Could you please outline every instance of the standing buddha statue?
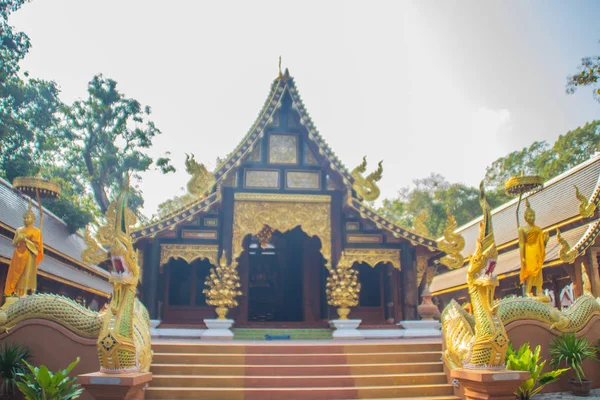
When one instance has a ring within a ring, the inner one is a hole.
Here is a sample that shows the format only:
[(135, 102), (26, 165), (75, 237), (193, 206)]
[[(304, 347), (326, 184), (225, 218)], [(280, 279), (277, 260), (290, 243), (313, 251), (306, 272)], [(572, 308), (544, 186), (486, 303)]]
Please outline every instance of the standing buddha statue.
[(541, 228), (535, 225), (535, 213), (531, 207), (529, 201), (526, 199), (526, 209), (523, 217), (528, 225), (519, 227), (518, 231), (519, 235), (519, 244), (521, 264), (520, 277), (520, 284), (525, 283), (525, 294), (530, 296), (534, 286), (536, 289), (536, 296), (542, 299), (543, 295), (542, 287), (543, 283), (542, 268), (545, 259), (546, 247), (549, 237), (548, 233), (544, 233)]
[(37, 267), (44, 257), (42, 235), (41, 230), (33, 226), (36, 218), (30, 200), (28, 209), (24, 214), (24, 226), (17, 229), (12, 244), (15, 249), (12, 256), (8, 272), (4, 291), (6, 296), (10, 296), (16, 293), (20, 296), (28, 295), (29, 290), (33, 295), (37, 288)]

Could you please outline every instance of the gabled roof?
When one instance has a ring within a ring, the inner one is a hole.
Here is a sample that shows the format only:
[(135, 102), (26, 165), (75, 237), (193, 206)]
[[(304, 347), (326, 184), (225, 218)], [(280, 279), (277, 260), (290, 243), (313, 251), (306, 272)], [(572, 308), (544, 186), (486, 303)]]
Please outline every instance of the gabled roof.
[(295, 81), (287, 70), (273, 81), (269, 94), (253, 125), (241, 141), (236, 147), (214, 171), (216, 182), (212, 193), (207, 198), (198, 200), (187, 205), (156, 222), (136, 229), (132, 234), (134, 239), (145, 237), (153, 237), (160, 232), (170, 229), (174, 229), (178, 222), (184, 219), (191, 219), (201, 212), (205, 212), (216, 203), (220, 201), (218, 193), (220, 185), (230, 173), (240, 165), (258, 143), (275, 117), (275, 113), (280, 109), (285, 93), (289, 94), (291, 101), (291, 107), (298, 112), (300, 122), (308, 132), (308, 137), (317, 147), (319, 153), (334, 171), (339, 173), (348, 190), (349, 196), (348, 205), (360, 213), (363, 218), (369, 219), (379, 227), (386, 229), (397, 237), (402, 237), (408, 240), (414, 245), (424, 246), (433, 251), (439, 250), (434, 239), (424, 237), (389, 221), (364, 205), (352, 189), (354, 179), (346, 168), (320, 134), (308, 113), (296, 86)]
[(354, 180), (348, 171), (319, 133), (314, 124), (304, 105), (296, 87), (294, 78), (289, 75), (289, 71), (286, 69), (285, 73), (277, 77), (272, 84), (270, 93), (256, 120), (248, 132), (238, 145), (234, 151), (228, 155), (224, 161), (218, 166), (214, 173), (217, 183), (223, 180), (231, 170), (240, 165), (244, 157), (250, 154), (253, 148), (264, 135), (266, 129), (271, 121), (273, 121), (275, 112), (281, 107), (281, 103), (285, 93), (289, 93), (292, 103), (292, 107), (299, 113), (300, 119), (300, 123), (307, 129), (309, 138), (318, 146), (318, 151), (329, 163), (332, 168), (341, 174), (342, 178), (347, 185), (351, 185)]
[[(596, 153), (588, 160), (574, 167), (560, 175), (546, 182), (542, 190), (524, 197), (519, 212), (519, 224), (524, 225), (525, 198), (527, 198), (536, 214), (536, 225), (551, 234), (546, 250), (545, 266), (552, 265), (560, 261), (559, 254), (560, 247), (555, 234), (556, 227), (567, 226), (567, 230), (560, 229), (562, 236), (570, 244), (573, 251), (582, 254), (593, 244), (600, 233), (600, 218), (585, 219), (579, 215), (579, 201), (575, 195), (575, 184), (579, 189), (580, 193), (596, 204), (600, 205), (600, 153)], [(516, 218), (516, 210), (518, 199), (514, 199), (492, 211), (494, 234), (499, 251), (498, 264), (496, 272), (499, 277), (516, 273), (520, 268), (519, 248), (517, 247), (518, 233)], [(430, 289), (433, 293), (445, 291), (465, 283), (465, 267), (435, 276)], [(466, 257), (475, 250), (481, 216), (454, 231), (463, 235), (466, 244), (462, 254)]]
[[(579, 202), (575, 195), (575, 184), (584, 196), (597, 204), (600, 204), (600, 153), (597, 153), (588, 160), (574, 167), (560, 175), (546, 182), (542, 190), (524, 197), (521, 204), (519, 219), (519, 225), (525, 224), (523, 215), (525, 210), (525, 199), (528, 199), (536, 215), (536, 225), (545, 228), (576, 218), (582, 219), (579, 215)], [(514, 199), (491, 211), (495, 237), (498, 247), (518, 239), (516, 216), (516, 210), (518, 199)], [(474, 251), (478, 235), (479, 223), (483, 218), (479, 217), (458, 228), (455, 232), (461, 234), (465, 240), (465, 246), (462, 254), (466, 256)]]
[[(85, 247), (82, 235), (78, 233), (71, 234), (68, 230), (66, 223), (48, 210), (43, 208), (44, 216), (43, 230), (42, 234), (45, 247), (55, 251), (66, 258), (70, 258), (73, 262), (95, 274), (108, 279), (110, 274), (105, 270), (97, 266), (85, 264), (81, 258), (81, 254)], [(22, 196), (17, 191), (9, 182), (4, 179), (0, 178), (0, 225), (13, 232), (19, 227), (23, 225), (23, 215), (28, 208), (29, 199)], [(36, 201), (32, 200), (34, 211), (39, 224), (38, 212), (39, 207)]]

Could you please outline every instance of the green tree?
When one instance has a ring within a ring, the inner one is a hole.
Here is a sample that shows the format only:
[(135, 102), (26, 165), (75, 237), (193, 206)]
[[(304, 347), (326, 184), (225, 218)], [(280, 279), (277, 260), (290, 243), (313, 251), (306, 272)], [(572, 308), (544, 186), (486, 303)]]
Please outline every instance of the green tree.
[(574, 93), (579, 86), (588, 86), (592, 87), (594, 96), (600, 103), (600, 88), (598, 82), (600, 78), (600, 56), (583, 57), (579, 66), (579, 72), (573, 75), (570, 75), (567, 79), (567, 85), (566, 90), (568, 94)]
[[(384, 199), (381, 207), (376, 210), (387, 218), (404, 226), (412, 226), (416, 216), (424, 210), (429, 214), (426, 224), (432, 237), (441, 237), (447, 219), (446, 208), (454, 215), (459, 225), (463, 224), (479, 216), (481, 211), (479, 203), (479, 192), (477, 188), (471, 187), (458, 183), (450, 183), (441, 174), (432, 174), (427, 178), (413, 180), (413, 187), (405, 187), (400, 189), (396, 198), (390, 199)], [(505, 202), (509, 198), (502, 192), (498, 193), (493, 191), (487, 196), (491, 206), (495, 207)]]
[(193, 201), (197, 199), (197, 197), (188, 193), (178, 196), (174, 196), (174, 197), (163, 202), (158, 205), (157, 216), (153, 219), (160, 219), (174, 212), (179, 210)]
[(504, 182), (512, 176), (522, 173), (529, 175), (538, 175), (548, 180), (589, 159), (594, 153), (600, 149), (600, 121), (595, 120), (568, 132), (560, 136), (551, 147), (546, 141), (535, 142), (530, 146), (511, 153), (494, 161), (486, 171), (486, 184), (498, 193), (504, 189)]
[(38, 170), (40, 163), (40, 154), (56, 147), (57, 143), (47, 132), (56, 123), (56, 112), (60, 104), (58, 97), (58, 90), (54, 82), (30, 78), (27, 72), (20, 73), (19, 63), (27, 54), (31, 45), (29, 37), (23, 32), (16, 32), (8, 21), (9, 16), (24, 4), (24, 0), (9, 0), (0, 2), (0, 174), (11, 182), (16, 176), (29, 175)]
[[(152, 145), (153, 138), (161, 132), (149, 118), (152, 110), (147, 106), (143, 107), (137, 100), (128, 98), (117, 90), (117, 82), (97, 74), (88, 84), (88, 94), (86, 99), (75, 101), (72, 106), (63, 108), (63, 121), (60, 131), (65, 144), (62, 155), (66, 161), (65, 165), (74, 174), (73, 178), (81, 184), (88, 183), (93, 197), (103, 215), (106, 211), (110, 202), (111, 193), (118, 189), (128, 173), (139, 179), (139, 173), (149, 170), (154, 165), (164, 173), (175, 171), (168, 157), (160, 157), (155, 160), (146, 152)], [(141, 192), (134, 188), (128, 204), (135, 211), (143, 205)]]

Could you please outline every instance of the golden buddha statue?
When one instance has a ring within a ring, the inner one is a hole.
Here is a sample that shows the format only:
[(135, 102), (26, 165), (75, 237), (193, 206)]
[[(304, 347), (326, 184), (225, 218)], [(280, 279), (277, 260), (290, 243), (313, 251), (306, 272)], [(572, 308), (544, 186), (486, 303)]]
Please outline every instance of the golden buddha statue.
[(28, 209), (24, 214), (24, 226), (17, 229), (12, 243), (15, 248), (11, 260), (7, 276), (5, 287), (5, 292), (6, 296), (10, 296), (16, 293), (20, 296), (27, 295), (29, 290), (33, 295), (37, 288), (37, 267), (44, 257), (42, 235), (41, 230), (33, 226), (36, 218), (30, 200)]
[(544, 233), (541, 228), (535, 225), (535, 213), (531, 207), (528, 200), (526, 200), (526, 209), (524, 215), (527, 225), (519, 227), (518, 231), (519, 235), (519, 245), (521, 262), (520, 279), (521, 284), (525, 283), (525, 294), (530, 296), (533, 287), (536, 288), (536, 296), (542, 299), (543, 295), (542, 286), (543, 282), (542, 271), (542, 267), (545, 259), (546, 247), (549, 237), (548, 233)]

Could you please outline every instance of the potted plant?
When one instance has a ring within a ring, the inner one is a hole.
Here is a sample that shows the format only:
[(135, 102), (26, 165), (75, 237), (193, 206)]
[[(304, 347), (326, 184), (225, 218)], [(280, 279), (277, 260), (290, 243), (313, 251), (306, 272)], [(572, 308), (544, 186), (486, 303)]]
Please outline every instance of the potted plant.
[(575, 373), (577, 379), (569, 379), (573, 394), (580, 396), (588, 396), (591, 388), (591, 380), (587, 379), (584, 372), (582, 364), (587, 359), (596, 359), (596, 348), (591, 345), (586, 337), (577, 338), (574, 334), (570, 333), (556, 337), (552, 342), (550, 350), (551, 358), (551, 365), (556, 366), (564, 364), (572, 369)]
[(25, 363), (29, 371), (25, 373), (19, 373), (20, 380), (17, 383), (19, 389), (25, 396), (26, 400), (36, 400), (40, 399), (49, 400), (70, 400), (78, 398), (84, 390), (76, 383), (77, 377), (70, 378), (69, 374), (80, 360), (79, 357), (65, 369), (53, 374), (46, 366), (34, 367), (26, 362)]
[(0, 399), (12, 399), (17, 391), (17, 382), (18, 378), (17, 374), (25, 371), (25, 366), (24, 361), (28, 361), (30, 358), (30, 350), (26, 347), (22, 345), (13, 345), (5, 343), (0, 345), (0, 378), (1, 382), (0, 391)]
[(568, 371), (568, 368), (564, 369), (559, 369), (543, 373), (542, 372), (546, 362), (545, 360), (540, 363), (540, 356), (541, 346), (537, 346), (534, 351), (531, 351), (529, 343), (525, 343), (516, 353), (510, 344), (507, 355), (507, 369), (518, 371), (530, 371), (530, 378), (523, 382), (514, 393), (519, 400), (529, 400), (536, 394), (542, 390), (544, 386), (557, 380), (564, 372)]

